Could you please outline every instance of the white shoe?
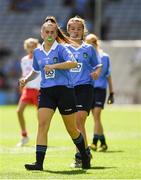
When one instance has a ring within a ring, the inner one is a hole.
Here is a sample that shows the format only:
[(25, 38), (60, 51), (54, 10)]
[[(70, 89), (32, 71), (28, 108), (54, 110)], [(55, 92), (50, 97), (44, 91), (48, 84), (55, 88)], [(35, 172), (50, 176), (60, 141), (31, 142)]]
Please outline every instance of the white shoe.
[(23, 137), (20, 142), (15, 146), (20, 147), (22, 147), (23, 146), (29, 142), (29, 137)]
[(76, 159), (75, 160), (70, 166), (72, 168), (81, 168), (82, 166), (82, 160)]

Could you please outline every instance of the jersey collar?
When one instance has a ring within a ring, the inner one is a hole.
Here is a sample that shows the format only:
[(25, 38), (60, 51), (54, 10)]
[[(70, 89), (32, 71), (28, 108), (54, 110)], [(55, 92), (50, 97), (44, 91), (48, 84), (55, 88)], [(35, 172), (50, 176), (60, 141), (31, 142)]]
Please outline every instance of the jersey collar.
[(53, 50), (55, 50), (59, 43), (55, 40), (53, 44), (48, 52), (45, 51), (44, 46), (44, 41), (42, 44), (40, 48), (41, 52), (42, 51), (47, 55)]
[(82, 44), (78, 47), (71, 46), (73, 49), (78, 50), (86, 45), (87, 44), (83, 41), (82, 40)]

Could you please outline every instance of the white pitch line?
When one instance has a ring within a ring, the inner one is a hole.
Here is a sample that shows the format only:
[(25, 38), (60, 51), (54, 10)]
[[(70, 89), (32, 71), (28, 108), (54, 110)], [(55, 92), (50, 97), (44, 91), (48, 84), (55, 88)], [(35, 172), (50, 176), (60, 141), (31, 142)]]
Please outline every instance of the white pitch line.
[[(12, 147), (0, 146), (0, 154), (6, 154), (4, 153), (15, 154), (28, 154), (35, 153), (36, 148), (34, 146), (32, 147), (27, 146), (23, 147)], [(69, 151), (73, 149), (74, 148), (69, 146), (67, 147), (61, 147), (63, 146), (57, 147), (52, 146), (47, 148), (49, 149), (46, 151), (51, 152), (60, 151), (58, 152), (63, 151)]]

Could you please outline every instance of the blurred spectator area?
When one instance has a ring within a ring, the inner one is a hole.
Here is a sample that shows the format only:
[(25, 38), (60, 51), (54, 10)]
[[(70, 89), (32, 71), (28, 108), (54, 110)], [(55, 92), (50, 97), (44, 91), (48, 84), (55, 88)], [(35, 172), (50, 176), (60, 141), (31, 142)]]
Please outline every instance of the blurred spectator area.
[(17, 11), (21, 12), (19, 11), (23, 11), (23, 12), (32, 10), (34, 7), (43, 7), (45, 3), (45, 1), (43, 0), (10, 0), (9, 10)]
[(40, 27), (44, 20), (47, 15), (54, 15), (57, 19), (57, 20), (61, 22), (64, 18), (64, 14), (66, 18), (70, 12), (70, 8), (63, 8), (62, 4), (63, 4), (62, 0), (32, 0), (1, 0), (0, 3), (0, 42), (5, 44), (9, 46), (14, 52), (20, 56), (22, 56), (24, 51), (23, 50), (23, 43), (24, 39), (31, 37), (41, 38), (40, 37)]
[[(102, 39), (119, 40), (136, 40), (141, 39), (141, 30), (140, 32), (141, 26), (141, 12), (140, 14), (141, 6), (141, 0), (102, 0), (103, 4), (102, 13), (103, 11), (102, 22), (102, 33), (105, 33), (105, 37)], [(105, 30), (106, 32), (103, 31)]]
[(129, 40), (133, 39), (134, 40), (141, 39), (141, 15), (140, 11), (141, 7), (141, 0), (132, 0), (134, 1), (126, 0), (0, 0), (0, 43), (4, 44), (19, 56), (19, 57), (23, 55), (23, 42), (25, 38), (32, 37), (40, 38), (40, 27), (42, 23), (47, 15), (54, 15), (57, 19), (61, 27), (66, 27), (66, 21), (71, 17), (75, 15), (79, 15), (85, 18), (88, 28), (90, 32), (94, 32), (95, 27), (94, 24), (97, 18), (94, 11), (96, 6), (96, 1), (101, 1), (102, 5), (101, 21), (102, 39), (113, 40), (115, 39), (120, 40)]

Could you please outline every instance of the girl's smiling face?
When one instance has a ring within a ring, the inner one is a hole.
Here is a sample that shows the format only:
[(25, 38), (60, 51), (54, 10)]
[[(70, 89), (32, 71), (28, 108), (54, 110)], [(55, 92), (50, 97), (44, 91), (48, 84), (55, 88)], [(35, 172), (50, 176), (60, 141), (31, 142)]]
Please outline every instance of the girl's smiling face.
[(68, 29), (68, 33), (71, 39), (80, 39), (81, 40), (83, 36), (84, 30), (84, 29), (81, 22), (77, 21), (73, 21), (69, 24)]

